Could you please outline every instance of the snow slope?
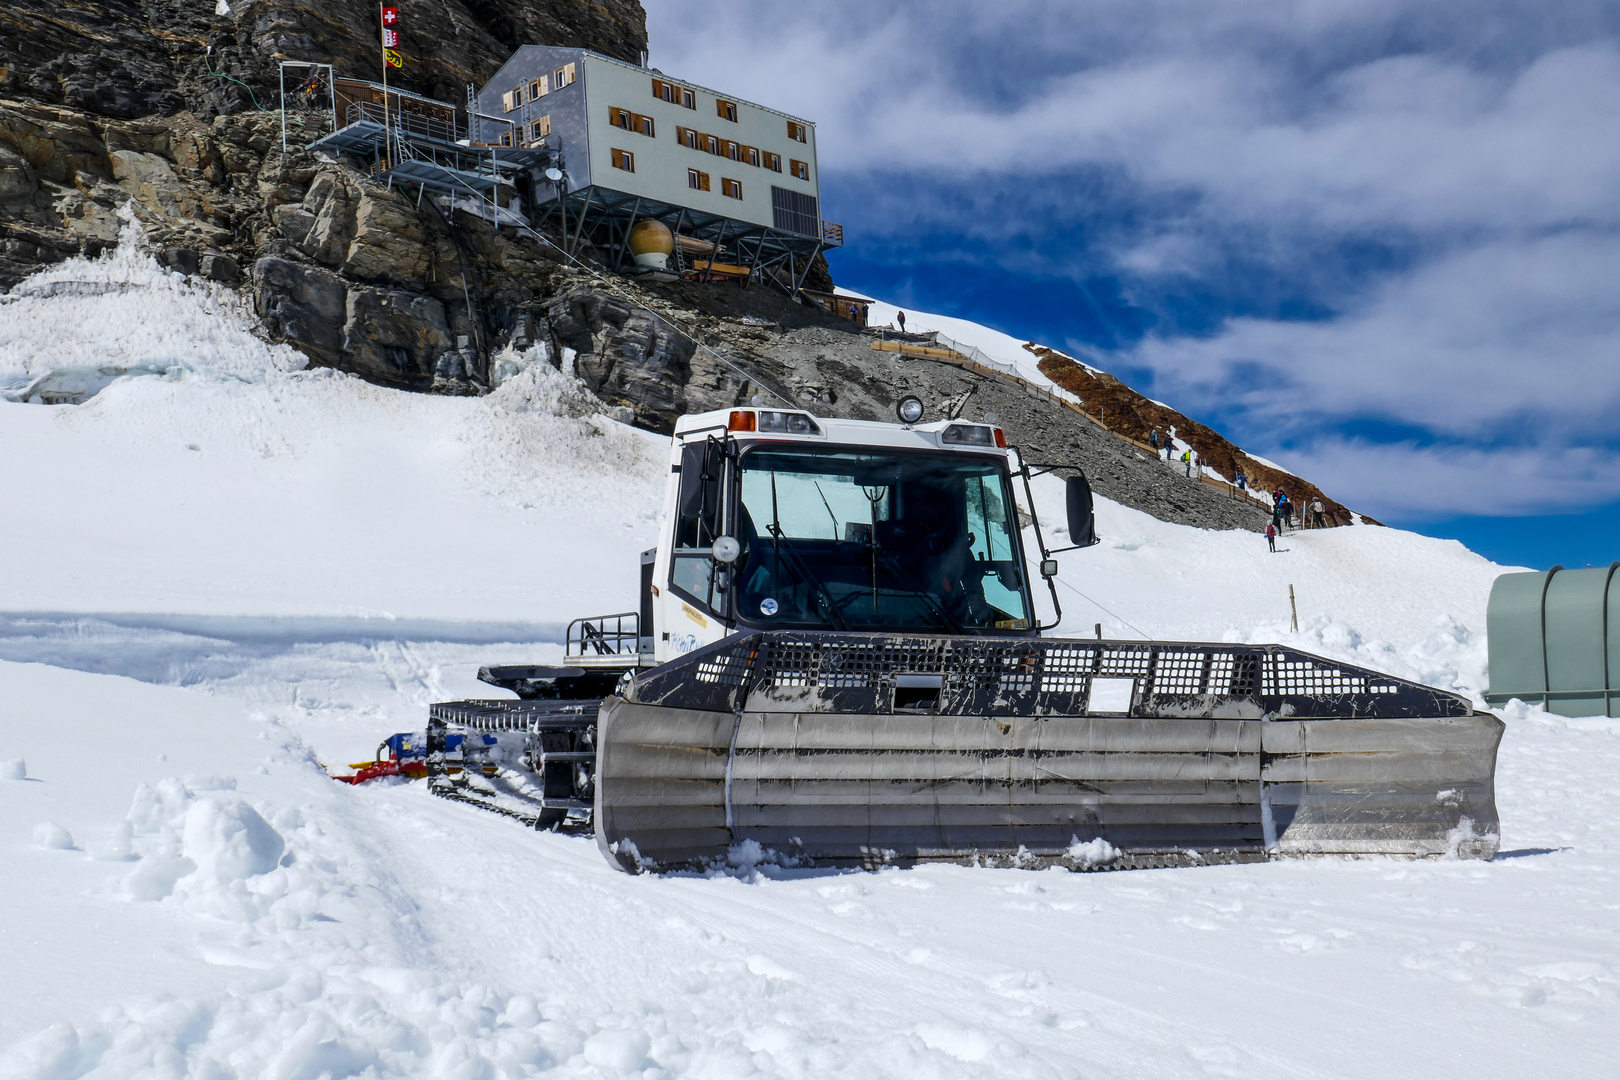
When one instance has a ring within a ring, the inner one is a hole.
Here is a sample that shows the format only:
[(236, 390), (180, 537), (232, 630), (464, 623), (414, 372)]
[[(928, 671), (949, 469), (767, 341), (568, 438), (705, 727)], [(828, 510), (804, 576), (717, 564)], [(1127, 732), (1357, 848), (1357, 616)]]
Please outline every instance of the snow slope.
[[(0, 542), (0, 1002), (0, 1077), (136, 1076), (1279, 1077), (1609, 1075), (1620, 1044), (1620, 806), (1620, 723), (1510, 710), (1498, 776), (1504, 854), (1494, 863), (1323, 860), (1095, 875), (936, 867), (865, 875), (738, 865), (725, 874), (632, 878), (609, 869), (588, 840), (527, 831), (405, 783), (338, 786), (318, 766), (366, 757), (383, 734), (419, 727), (427, 701), (476, 692), (478, 663), (554, 658), (567, 618), (630, 606), (639, 550), (651, 543), (663, 460), (658, 442), (595, 416), (575, 383), (537, 360), (490, 398), (448, 400), (398, 394), (280, 360), (210, 294), (174, 280), (128, 247), (114, 260), (58, 270), (79, 288), (0, 304), (0, 381), (39, 377), (37, 331), (64, 303), (62, 354), (168, 373), (116, 381), (82, 407), (0, 403), (0, 459), (7, 495)], [(1371, 527), (1287, 535), (1274, 556), (1254, 534), (1187, 530), (1101, 500), (1098, 547), (1060, 556), (1068, 632), (1281, 641), (1473, 693), (1484, 680), (1483, 608), (1496, 567), (1451, 542)], [(171, 333), (118, 331), (143, 311), (198, 328), (206, 348), (176, 364)], [(1043, 519), (1061, 519), (1059, 486), (1039, 491)], [(1301, 633), (1288, 630), (1288, 585), (1298, 596)]]
[[(932, 313), (906, 310), (906, 330), (912, 333), (939, 332), (960, 343), (980, 349), (992, 359), (1014, 366), (1024, 379), (1034, 385), (1054, 389), (1057, 385), (1038, 369), (1038, 359), (1023, 347), (1023, 340), (971, 321)], [(897, 314), (904, 309), (880, 300), (873, 300), (868, 310), (869, 325), (898, 327)]]

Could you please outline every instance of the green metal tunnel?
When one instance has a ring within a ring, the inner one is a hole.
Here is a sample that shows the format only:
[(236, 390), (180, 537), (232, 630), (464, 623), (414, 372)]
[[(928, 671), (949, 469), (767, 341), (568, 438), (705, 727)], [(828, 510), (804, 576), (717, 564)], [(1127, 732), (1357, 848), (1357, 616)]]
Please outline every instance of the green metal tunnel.
[(1486, 702), (1497, 707), (1515, 698), (1565, 716), (1613, 716), (1620, 701), (1620, 575), (1615, 574), (1620, 562), (1607, 567), (1568, 570), (1557, 566), (1548, 571), (1506, 574), (1496, 578), (1489, 600), (1487, 617), (1489, 680)]

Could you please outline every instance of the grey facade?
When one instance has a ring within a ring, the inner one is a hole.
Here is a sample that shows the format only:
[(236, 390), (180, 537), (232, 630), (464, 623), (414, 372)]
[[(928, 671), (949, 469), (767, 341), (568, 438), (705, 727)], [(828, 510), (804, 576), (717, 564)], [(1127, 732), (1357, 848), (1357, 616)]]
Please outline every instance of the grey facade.
[(534, 175), (531, 205), (537, 219), (555, 212), (599, 244), (620, 245), (629, 221), (648, 216), (664, 220), (681, 239), (722, 245), (730, 262), (759, 267), (777, 256), (791, 266), (841, 242), (841, 228), (822, 223), (814, 123), (583, 49), (524, 45), (477, 94), (470, 135), (473, 143), (544, 144), (560, 152), (566, 179), (559, 186)]

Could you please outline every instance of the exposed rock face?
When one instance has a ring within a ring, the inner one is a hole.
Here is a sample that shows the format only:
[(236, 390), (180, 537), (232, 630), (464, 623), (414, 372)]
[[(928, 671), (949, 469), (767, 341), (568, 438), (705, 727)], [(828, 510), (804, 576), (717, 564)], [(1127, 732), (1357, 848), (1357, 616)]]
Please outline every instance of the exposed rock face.
[[(277, 59), (331, 62), (342, 73), (371, 78), (378, 64), (377, 4), (362, 0), (239, 0), (228, 15), (217, 15), (208, 0), (130, 0), (126, 2), (65, 4), (43, 0), (8, 0), (0, 9), (0, 95), (27, 98), (83, 112), (125, 119), (190, 110), (207, 121), (217, 113), (252, 108), (254, 95), (264, 108), (276, 108)], [(637, 0), (399, 0), (406, 66), (396, 79), (403, 87), (455, 102), (469, 81), (483, 83), (518, 46), (526, 43), (582, 46), (635, 63), (646, 51), (645, 16)]]
[(609, 400), (637, 403), (641, 411), (667, 424), (688, 409), (686, 388), (691, 376), (691, 360), (697, 348), (692, 341), (646, 309), (633, 307), (622, 299), (582, 286), (552, 300), (546, 311), (546, 323), (557, 344), (577, 350), (576, 372), (591, 388)]
[[(426, 235), (399, 200), (368, 198), (354, 182), (328, 178), (321, 191), (306, 194), (315, 162), (277, 154), (281, 140), (277, 93), (280, 59), (332, 62), (339, 73), (375, 78), (378, 48), (375, 4), (365, 0), (242, 0), (221, 16), (207, 0), (134, 0), (120, 4), (68, 4), (11, 0), (0, 7), (0, 290), (40, 266), (71, 254), (94, 253), (117, 238), (116, 206), (132, 197), (148, 230), (163, 244), (228, 255), (240, 265), (251, 265), (263, 244), (285, 236), (310, 257), (360, 280), (382, 279), (394, 283), (431, 278), (435, 266)], [(639, 62), (646, 49), (645, 14), (636, 0), (401, 0), (406, 69), (393, 77), (398, 85), (453, 101), (462, 100), (467, 82), (484, 83), (517, 46), (529, 42), (582, 46)], [(293, 142), (307, 142), (294, 117)]]
[[(369, 177), (301, 151), (308, 137), (294, 118), (286, 154), (274, 92), (281, 57), (332, 62), (340, 73), (372, 77), (377, 60), (376, 6), (368, 0), (248, 0), (217, 17), (212, 3), (151, 0), (81, 6), (14, 0), (0, 9), (0, 290), (41, 266), (117, 242), (119, 206), (130, 201), (170, 268), (235, 284), (246, 275), (265, 326), (323, 362), (399, 387), (463, 391), (479, 384), (489, 344), (533, 312), (543, 319), (546, 301), (569, 281), (541, 244), (377, 185)], [(456, 102), (468, 81), (483, 83), (517, 46), (527, 42), (578, 45), (637, 62), (645, 52), (645, 15), (636, 0), (400, 0), (407, 67), (393, 82)]]

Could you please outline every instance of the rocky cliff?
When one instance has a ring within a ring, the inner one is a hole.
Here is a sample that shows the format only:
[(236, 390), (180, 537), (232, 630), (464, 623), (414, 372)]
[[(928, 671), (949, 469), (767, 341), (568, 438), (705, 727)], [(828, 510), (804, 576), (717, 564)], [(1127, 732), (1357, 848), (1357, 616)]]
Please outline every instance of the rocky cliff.
[[(331, 62), (341, 74), (375, 77), (378, 58), (376, 5), (365, 0), (249, 0), (216, 15), (213, 0), (138, 0), (117, 4), (11, 0), (0, 8), (0, 288), (8, 287), (33, 268), (71, 253), (96, 250), (115, 236), (108, 213), (130, 197), (158, 243), (197, 252), (186, 261), (218, 252), (245, 267), (278, 238), (276, 207), (302, 198), (307, 164), (269, 156), (279, 143), (278, 62), (287, 58)], [(394, 80), (404, 87), (458, 102), (468, 82), (484, 82), (517, 46), (527, 42), (579, 45), (638, 62), (646, 49), (645, 14), (635, 0), (401, 0), (407, 66)], [(306, 141), (295, 116), (293, 142)], [(365, 278), (366, 265), (343, 268)]]
[[(240, 0), (218, 15), (215, 0), (128, 0), (119, 3), (66, 0), (9, 0), (0, 10), (0, 95), (62, 106), (78, 112), (125, 119), (190, 111), (206, 123), (218, 114), (274, 105), (279, 59), (330, 62), (343, 74), (373, 78), (378, 64), (377, 4), (366, 0)], [(406, 68), (395, 77), (401, 86), (449, 101), (460, 101), (467, 82), (485, 82), (516, 47), (528, 43), (581, 46), (639, 64), (647, 48), (645, 13), (635, 0), (396, 0), (405, 30)]]
[[(0, 10), (0, 290), (66, 255), (97, 252), (117, 238), (119, 205), (129, 201), (172, 267), (250, 288), (268, 329), (308, 352), (315, 361), (414, 389), (469, 389), (494, 337), (520, 331), (530, 310), (567, 285), (540, 245), (428, 200), (418, 204), (343, 166), (303, 151), (311, 133), (293, 116), (284, 154), (277, 91), (280, 59), (332, 62), (340, 73), (372, 77), (377, 63), (376, 6), (365, 0), (250, 0), (215, 15), (215, 0), (141, 0), (117, 5), (13, 0)], [(636, 0), (400, 0), (407, 66), (394, 82), (450, 101), (460, 100), (467, 82), (484, 82), (517, 46), (527, 42), (579, 45), (639, 63), (646, 48), (645, 15)]]

